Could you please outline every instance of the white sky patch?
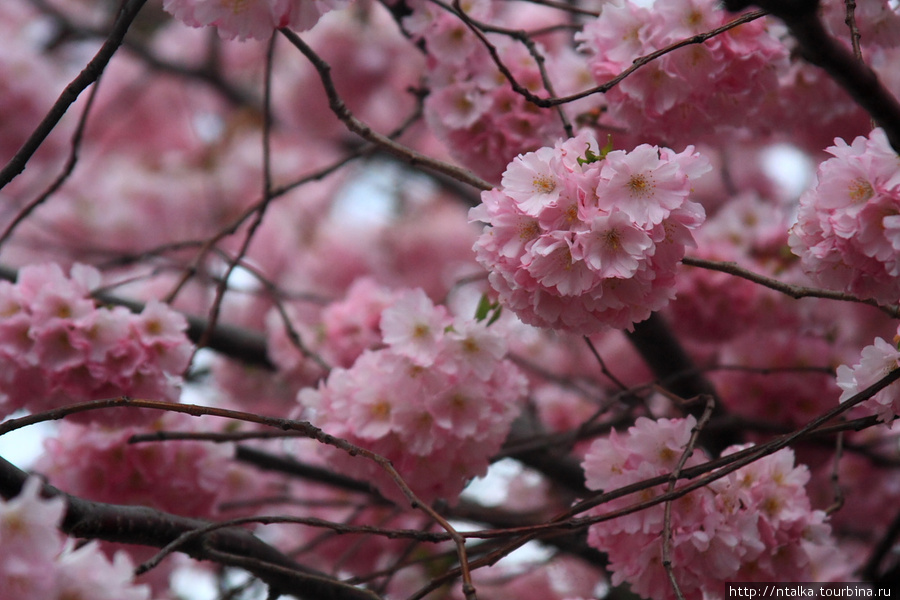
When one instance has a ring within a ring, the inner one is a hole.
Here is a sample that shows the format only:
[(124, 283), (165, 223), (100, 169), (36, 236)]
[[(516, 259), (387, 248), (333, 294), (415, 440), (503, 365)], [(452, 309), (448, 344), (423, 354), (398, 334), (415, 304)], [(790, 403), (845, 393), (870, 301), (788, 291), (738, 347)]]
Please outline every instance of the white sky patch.
[(816, 166), (813, 160), (804, 152), (789, 144), (776, 144), (764, 151), (762, 157), (762, 165), (765, 172), (782, 187), (786, 190), (791, 197), (799, 197), (801, 193), (811, 185)]
[(485, 506), (501, 506), (507, 498), (509, 484), (511, 480), (522, 474), (523, 470), (521, 463), (512, 459), (503, 459), (492, 464), (484, 477), (479, 477), (471, 481), (461, 496), (467, 497)]
[[(57, 428), (55, 423), (43, 422), (10, 432), (0, 437), (0, 456), (1, 456), (21, 469), (26, 470), (30, 469), (36, 460), (43, 452), (43, 443), (45, 439), (55, 435)], [(10, 415), (9, 419), (25, 416), (26, 412), (20, 411)]]
[(352, 178), (337, 194), (330, 213), (333, 218), (340, 219), (341, 223), (349, 226), (376, 227), (387, 226), (400, 212), (398, 202), (414, 202), (418, 199), (429, 199), (435, 191), (435, 184), (426, 176), (411, 170), (404, 165), (385, 160), (374, 160), (364, 165), (354, 173)]
[(192, 600), (214, 600), (219, 597), (216, 580), (212, 573), (201, 569), (189, 567), (183, 567), (174, 571), (170, 580), (173, 591), (180, 597)]
[(331, 215), (340, 215), (341, 221), (349, 226), (382, 227), (389, 224), (395, 214), (395, 203), (394, 190), (397, 183), (397, 175), (394, 169), (389, 168), (367, 168), (358, 172), (352, 180), (341, 189), (332, 206)]

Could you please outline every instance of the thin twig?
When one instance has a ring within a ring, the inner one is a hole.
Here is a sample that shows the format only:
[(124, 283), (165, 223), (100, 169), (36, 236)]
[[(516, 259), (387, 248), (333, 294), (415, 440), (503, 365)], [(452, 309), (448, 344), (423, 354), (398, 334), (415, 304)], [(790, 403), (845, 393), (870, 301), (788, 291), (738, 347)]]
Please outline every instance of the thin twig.
[(184, 532), (149, 559), (136, 568), (136, 574), (140, 575), (153, 569), (167, 556), (187, 545), (215, 531), (250, 524), (266, 525), (271, 524), (297, 524), (313, 527), (327, 529), (340, 534), (360, 534), (375, 535), (391, 539), (411, 539), (419, 542), (436, 543), (447, 541), (447, 534), (407, 529), (395, 529), (366, 525), (353, 525), (335, 522), (313, 517), (271, 516), (263, 515), (261, 516), (241, 517), (220, 522), (207, 524), (202, 527)]
[(120, 397), (75, 404), (14, 419), (0, 423), (0, 436), (15, 430), (41, 422), (61, 419), (73, 414), (95, 410), (107, 410), (113, 408), (145, 408), (187, 414), (193, 416), (214, 416), (253, 423), (288, 431), (297, 431), (321, 443), (338, 449), (354, 457), (358, 456), (373, 462), (386, 472), (413, 509), (421, 510), (445, 530), (455, 545), (467, 598), (475, 599), (465, 544), (466, 537), (455, 529), (448, 520), (419, 498), (388, 459), (379, 454), (327, 433), (307, 422), (260, 415), (252, 413), (198, 405), (172, 403), (155, 400)]
[(280, 31), (311, 63), (316, 70), (327, 95), (331, 110), (349, 130), (366, 140), (374, 143), (413, 166), (420, 166), (437, 172), (482, 190), (491, 190), (493, 186), (465, 169), (433, 158), (411, 149), (377, 132), (354, 116), (338, 94), (330, 73), (331, 66), (319, 56), (293, 31), (286, 29)]
[(856, 296), (842, 292), (789, 284), (762, 275), (741, 267), (733, 262), (714, 261), (695, 257), (684, 257), (681, 262), (686, 265), (727, 273), (764, 286), (787, 295), (795, 299), (813, 297), (866, 304), (877, 308), (886, 314), (894, 318), (900, 318), (900, 308), (896, 305), (884, 306), (871, 299), (862, 299)]
[(845, 19), (845, 24), (849, 27), (851, 46), (855, 57), (862, 62), (863, 59), (860, 44), (860, 32), (855, 18), (856, 2), (855, 0), (845, 0), (845, 6), (846, 10)]
[(78, 161), (80, 148), (83, 138), (84, 131), (98, 91), (100, 82), (100, 76), (90, 90), (70, 143), (70, 151), (65, 165), (60, 173), (44, 191), (18, 211), (16, 215), (0, 234), (0, 247), (6, 242), (18, 226), (27, 218), (65, 183), (71, 175)]
[[(706, 396), (706, 407), (701, 417), (692, 429), (690, 438), (675, 468), (671, 473), (667, 490), (668, 494), (673, 492), (682, 470), (687, 461), (693, 454), (700, 433), (711, 417), (714, 409), (714, 399), (710, 396)], [(662, 563), (678, 600), (685, 600), (676, 578), (671, 557), (671, 548), (672, 538), (671, 519), (672, 501), (667, 501), (664, 506), (664, 520), (662, 538)]]
[[(524, 30), (515, 30), (489, 25), (475, 21), (463, 10), (459, 0), (452, 0), (452, 10), (438, 0), (432, 1), (452, 11), (473, 33), (487, 50), (495, 65), (506, 79), (514, 91), (521, 95), (529, 102), (534, 103), (530, 98), (534, 95), (518, 82), (512, 73), (502, 60), (496, 47), (487, 39), (486, 32), (492, 32), (506, 35), (524, 44), (535, 62), (540, 74), (544, 88), (552, 98), (556, 95), (545, 65), (546, 59), (538, 49), (533, 39)], [(555, 107), (567, 137), (574, 137), (574, 130), (561, 105)]]
[[(663, 475), (597, 495), (577, 503), (563, 513), (544, 524), (526, 527), (505, 529), (502, 533), (507, 536), (515, 534), (519, 536), (480, 558), (473, 560), (470, 566), (474, 569), (493, 564), (533, 539), (563, 530), (568, 531), (585, 528), (593, 524), (613, 519), (679, 498), (781, 449), (805, 437), (815, 434), (820, 427), (868, 399), (900, 379), (900, 369), (895, 369), (877, 382), (832, 409), (813, 419), (803, 427), (765, 443), (747, 448), (693, 467), (683, 469), (679, 479), (700, 478), (683, 487), (622, 509), (593, 517), (573, 518), (577, 514), (615, 499), (669, 482), (669, 475)], [(454, 569), (436, 578), (407, 599), (418, 600), (458, 576), (458, 570)], [(469, 537), (477, 538), (499, 537), (501, 532), (477, 531), (464, 534)], [(898, 530), (900, 530), (900, 516), (898, 516)]]
[(730, 22), (708, 32), (703, 33), (681, 40), (648, 54), (635, 59), (631, 65), (616, 76), (602, 84), (573, 94), (561, 97), (542, 98), (533, 94), (525, 88), (521, 93), (531, 102), (542, 108), (548, 108), (572, 102), (595, 94), (607, 92), (640, 68), (664, 55), (686, 46), (703, 43), (708, 40), (729, 30), (767, 15), (767, 11), (759, 10), (746, 13)]
[(574, 5), (570, 3), (556, 0), (526, 0), (534, 4), (542, 5), (579, 15), (582, 15), (596, 18), (600, 16), (600, 12), (582, 8)]
[(227, 288), (229, 279), (239, 263), (246, 254), (256, 232), (263, 221), (267, 210), (272, 201), (271, 148), (271, 98), (272, 76), (275, 42), (276, 37), (272, 35), (269, 40), (265, 59), (262, 146), (262, 201), (258, 206), (254, 220), (252, 221), (236, 255), (229, 261), (224, 275), (216, 287), (214, 299), (208, 315), (209, 330), (205, 331), (196, 345), (197, 349), (204, 347), (209, 336), (209, 332), (215, 328)]
[(80, 73), (69, 83), (41, 122), (23, 145), (0, 172), (0, 189), (2, 189), (23, 171), (31, 158), (70, 107), (87, 87), (97, 81), (111, 58), (121, 45), (124, 37), (146, 0), (126, 0), (109, 35), (99, 50)]
[[(353, 586), (297, 563), (244, 529), (225, 528), (201, 537), (182, 549), (184, 553), (198, 560), (216, 560), (225, 566), (245, 566), (241, 559), (252, 557), (255, 562), (248, 567), (248, 571), (274, 589), (285, 590), (304, 600), (320, 600), (325, 597), (334, 600), (382, 600), (371, 591)], [(163, 547), (183, 533), (195, 531), (208, 525), (207, 521), (179, 516), (142, 506), (115, 505), (87, 500), (63, 492), (45, 483), (40, 493), (45, 497), (60, 497), (66, 501), (65, 516), (60, 528), (72, 537)], [(0, 496), (9, 498), (19, 495), (29, 474), (0, 457)]]
[(588, 336), (582, 336), (592, 354), (597, 361), (601, 368), (601, 372), (617, 386), (621, 391), (627, 391), (629, 388), (608, 369), (602, 357), (591, 340)]

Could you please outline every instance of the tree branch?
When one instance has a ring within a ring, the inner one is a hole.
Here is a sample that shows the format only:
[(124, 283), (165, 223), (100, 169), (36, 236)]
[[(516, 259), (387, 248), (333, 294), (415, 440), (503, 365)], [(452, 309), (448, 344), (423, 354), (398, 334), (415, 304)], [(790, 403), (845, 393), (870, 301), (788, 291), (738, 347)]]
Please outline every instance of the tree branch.
[[(279, 593), (289, 593), (308, 600), (381, 600), (377, 594), (342, 582), (297, 563), (243, 529), (234, 526), (201, 534), (185, 542), (179, 550), (197, 560), (211, 560), (227, 566), (238, 566), (249, 571)], [(45, 483), (41, 493), (46, 497), (64, 497), (67, 507), (61, 530), (75, 537), (163, 548), (186, 534), (211, 526), (210, 522), (170, 514), (146, 507), (115, 505), (90, 501), (67, 494)], [(29, 475), (0, 457), (0, 495), (7, 499), (17, 496)]]
[(99, 78), (112, 56), (121, 45), (124, 37), (146, 0), (126, 0), (109, 35), (97, 53), (79, 74), (64, 90), (39, 125), (20, 149), (0, 172), (0, 190), (4, 187), (24, 170), (27, 163), (69, 108), (86, 88)]
[(868, 112), (877, 125), (883, 128), (894, 150), (900, 154), (900, 103), (881, 83), (873, 70), (854, 56), (853, 52), (827, 33), (818, 14), (819, 0), (725, 0), (725, 6), (732, 11), (742, 10), (752, 5), (756, 5), (783, 20), (799, 44), (802, 54), (807, 61), (822, 68), (853, 97), (856, 102)]

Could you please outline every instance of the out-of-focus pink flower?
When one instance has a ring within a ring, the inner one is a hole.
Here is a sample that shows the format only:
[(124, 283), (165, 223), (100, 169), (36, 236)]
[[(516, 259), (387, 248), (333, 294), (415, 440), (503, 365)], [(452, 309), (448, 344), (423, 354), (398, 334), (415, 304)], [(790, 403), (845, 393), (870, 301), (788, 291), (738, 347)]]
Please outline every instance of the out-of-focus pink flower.
[(268, 39), (277, 28), (288, 27), (300, 30), (307, 30), (317, 23), (322, 14), (336, 8), (341, 8), (349, 4), (349, 0), (165, 0), (163, 4), (164, 9), (181, 21), (193, 27), (216, 26), (221, 37), (228, 39)]
[(20, 600), (44, 600), (50, 598), (93, 598), (99, 600), (149, 600), (150, 592), (147, 586), (133, 584), (133, 565), (124, 553), (117, 554), (112, 563), (104, 556), (96, 542), (76, 548), (72, 540), (66, 541), (59, 529), (65, 510), (65, 501), (60, 497), (45, 499), (40, 496), (41, 480), (33, 476), (27, 480), (18, 496), (8, 501), (0, 499), (0, 588), (5, 598)]
[[(644, 65), (605, 94), (610, 118), (646, 139), (675, 144), (700, 141), (737, 128), (767, 127), (767, 120), (755, 118), (766, 98), (778, 89), (778, 72), (787, 68), (788, 49), (761, 18), (725, 32), (703, 43), (680, 48)], [(596, 83), (605, 83), (632, 66), (634, 60), (689, 37), (715, 29), (732, 18), (726, 11), (721, 11), (714, 0), (680, 0), (657, 2), (651, 7), (626, 0), (604, 4), (600, 17), (586, 24), (576, 38), (590, 55), (589, 64)]]
[[(149, 302), (141, 314), (136, 315), (121, 307), (98, 307), (90, 296), (91, 290), (99, 285), (100, 273), (91, 267), (75, 264), (68, 278), (57, 264), (28, 266), (21, 269), (17, 284), (0, 284), (0, 303), (5, 313), (0, 322), (0, 414), (7, 414), (19, 408), (40, 412), (63, 404), (127, 395), (175, 402), (180, 394), (179, 383), (191, 357), (192, 345), (185, 334), (187, 323), (183, 316), (159, 302)], [(145, 411), (88, 411), (75, 418), (120, 423), (146, 419)]]

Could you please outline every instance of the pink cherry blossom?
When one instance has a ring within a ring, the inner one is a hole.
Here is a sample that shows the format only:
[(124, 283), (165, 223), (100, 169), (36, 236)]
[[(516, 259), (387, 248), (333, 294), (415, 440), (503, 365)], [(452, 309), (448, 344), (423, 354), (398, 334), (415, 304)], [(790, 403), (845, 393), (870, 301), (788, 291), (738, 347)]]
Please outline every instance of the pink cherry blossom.
[[(837, 384), (843, 391), (839, 399), (842, 403), (877, 382), (900, 366), (900, 350), (898, 350), (896, 340), (892, 345), (879, 337), (875, 339), (873, 344), (865, 347), (861, 353), (860, 362), (851, 367), (847, 365), (840, 365), (837, 370)], [(871, 398), (863, 402), (862, 406), (870, 413), (876, 414), (882, 422), (890, 423), (895, 419), (900, 409), (900, 395), (898, 395), (896, 385), (891, 385), (877, 393)]]
[(694, 244), (691, 232), (706, 218), (702, 206), (688, 199), (694, 181), (709, 169), (708, 163), (691, 146), (680, 153), (643, 144), (632, 152), (614, 151), (600, 157), (596, 140), (589, 134), (580, 135), (515, 159), (502, 180), (515, 187), (510, 194), (504, 187), (482, 193), (483, 205), (470, 210), (470, 218), (487, 224), (475, 247), (476, 257), (488, 269), (492, 286), (524, 322), (534, 325), (587, 333), (609, 327), (629, 328), (667, 304), (673, 295), (674, 271), (687, 246)]
[[(113, 429), (93, 423), (85, 425), (64, 422), (57, 436), (45, 441), (46, 450), (36, 468), (48, 477), (52, 484), (70, 493), (101, 502), (149, 506), (171, 513), (194, 517), (209, 517), (216, 514), (217, 504), (229, 490), (225, 484), (230, 472), (229, 461), (233, 453), (228, 447), (196, 441), (184, 441), (173, 444), (151, 442), (131, 445), (128, 441), (133, 435), (151, 433), (164, 429), (189, 431), (198, 427), (197, 421), (179, 413), (166, 413), (165, 417), (147, 426), (136, 426)], [(109, 477), (108, 473), (118, 473), (118, 477)]]
[[(606, 155), (601, 171), (601, 183), (597, 191), (597, 207), (609, 211), (614, 207), (626, 213), (638, 226), (657, 225), (676, 208), (682, 205), (691, 188), (684, 185), (690, 177), (689, 173), (679, 172), (683, 167), (669, 157), (663, 158), (658, 149), (647, 145), (641, 145), (630, 152), (614, 151)], [(684, 151), (688, 157), (693, 153), (693, 146)]]
[(100, 550), (96, 541), (77, 548), (73, 540), (67, 541), (59, 529), (65, 512), (65, 501), (60, 497), (45, 499), (40, 496), (41, 483), (39, 478), (31, 477), (25, 483), (19, 495), (7, 501), (0, 499), (0, 588), (6, 597), (24, 600), (43, 600), (49, 598), (96, 598), (100, 600), (149, 600), (150, 594), (148, 586), (133, 584), (133, 565), (124, 553), (118, 553), (111, 563)]
[(543, 147), (534, 152), (517, 156), (508, 166), (502, 177), (501, 184), (506, 195), (513, 199), (525, 214), (537, 216), (546, 208), (554, 206), (559, 198), (561, 190), (561, 183), (557, 174), (557, 169), (553, 162), (558, 159), (553, 148)]
[(278, 28), (289, 27), (305, 31), (315, 25), (321, 15), (330, 10), (346, 6), (350, 0), (165, 0), (163, 4), (164, 9), (183, 22), (193, 27), (215, 26), (222, 38), (243, 40), (248, 39), (267, 40)]
[(875, 129), (868, 138), (858, 137), (849, 145), (839, 139), (827, 150), (833, 157), (819, 165), (816, 185), (801, 197), (797, 221), (792, 228), (789, 241), (792, 251), (800, 257), (804, 270), (819, 284), (884, 303), (893, 303), (900, 299), (900, 261), (896, 258), (900, 245), (895, 217), (900, 211), (900, 161), (880, 129)]
[[(679, 48), (642, 67), (606, 93), (610, 119), (638, 132), (646, 139), (675, 143), (715, 137), (716, 132), (745, 128), (765, 127), (766, 120), (754, 118), (769, 94), (778, 89), (777, 73), (788, 66), (788, 50), (762, 19), (739, 26), (702, 44)], [(732, 18), (727, 11), (721, 11), (713, 0), (682, 0), (655, 2), (650, 8), (643, 3), (623, 0), (606, 4), (598, 18), (588, 23), (576, 38), (590, 55), (589, 65), (597, 83), (605, 83), (631, 66), (634, 60), (681, 40), (719, 27)]]
[[(121, 307), (98, 307), (90, 296), (91, 287), (99, 285), (100, 275), (94, 268), (75, 264), (68, 278), (58, 265), (38, 265), (21, 268), (18, 283), (0, 287), (8, 315), (0, 326), (0, 355), (3, 365), (0, 369), (0, 413), (6, 414), (20, 408), (38, 411), (70, 403), (125, 395), (175, 401), (180, 396), (179, 383), (191, 357), (192, 346), (185, 334), (187, 323), (184, 317), (159, 302), (149, 302), (141, 314), (136, 315)], [(113, 422), (141, 420), (147, 416), (143, 411), (119, 411), (85, 412), (77, 418)]]
[(642, 262), (654, 248), (654, 244), (649, 235), (632, 221), (622, 210), (614, 209), (607, 214), (599, 214), (592, 219), (590, 232), (581, 233), (577, 239), (581, 250), (579, 257), (601, 278), (617, 278), (626, 279), (635, 275)]
[(421, 289), (417, 289), (402, 296), (382, 312), (380, 325), (385, 343), (391, 346), (393, 350), (414, 360), (417, 364), (426, 367), (431, 365), (440, 350), (444, 336), (444, 329), (447, 325), (447, 316), (440, 306), (436, 308)]
[[(483, 324), (459, 319), (453, 321), (442, 306), (434, 306), (421, 290), (408, 290), (400, 293), (382, 313), (383, 348), (364, 351), (349, 369), (334, 369), (316, 391), (308, 387), (299, 392), (299, 402), (308, 412), (310, 419), (326, 431), (389, 458), (408, 484), (425, 501), (443, 498), (453, 503), (469, 479), (485, 472), (489, 457), (498, 450), (508, 431), (525, 390), (525, 378), (505, 357), (505, 343)], [(394, 482), (377, 465), (332, 448), (322, 448), (328, 461), (344, 472), (373, 482), (383, 494), (398, 501), (403, 498)]]
[[(435, 11), (427, 2), (413, 2), (413, 14), (403, 19), (416, 36), (431, 50), (428, 77), (431, 92), (425, 102), (426, 117), (433, 130), (460, 162), (490, 181), (498, 181), (507, 165), (515, 157), (546, 145), (563, 133), (562, 122), (553, 112), (541, 110), (514, 90), (487, 53), (482, 42), (457, 18), (447, 11)], [(500, 58), (518, 82), (534, 94), (546, 93), (537, 63), (526, 46), (505, 36), (488, 35)], [(538, 43), (538, 51), (544, 58), (556, 92), (575, 91), (577, 85), (565, 76), (572, 72), (573, 50), (565, 45), (550, 49)], [(519, 27), (525, 26), (516, 17), (532, 13), (497, 2), (467, 2), (466, 13), (477, 19), (492, 19), (498, 23), (514, 23)], [(521, 177), (521, 185), (528, 187), (539, 185), (548, 190), (551, 184), (528, 176), (529, 165), (523, 165), (523, 172), (512, 178)], [(535, 22), (527, 25), (545, 27), (547, 22)]]
[[(702, 591), (724, 590), (728, 581), (808, 581), (818, 564), (827, 565), (834, 560), (835, 546), (823, 512), (812, 509), (804, 487), (810, 477), (807, 468), (795, 465), (793, 451), (784, 449), (762, 458), (672, 502), (671, 519), (671, 555), (678, 585), (686, 597)], [(642, 417), (623, 435), (613, 433), (592, 443), (583, 463), (588, 488), (610, 492), (621, 487), (670, 472), (685, 453), (695, 418), (650, 420)], [(662, 565), (663, 506), (659, 505), (638, 512), (597, 523), (589, 528), (587, 543), (609, 555), (613, 585), (628, 582), (635, 593), (648, 598), (675, 598), (675, 594)], [(663, 485), (604, 503), (590, 512), (599, 516), (651, 498), (665, 491)], [(696, 465), (706, 460), (695, 448), (685, 465)], [(731, 447), (724, 454), (736, 452), (742, 447)]]

